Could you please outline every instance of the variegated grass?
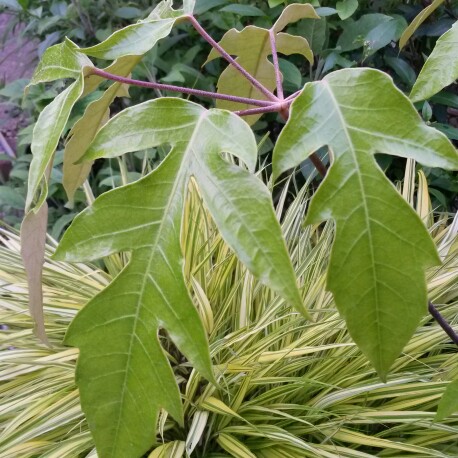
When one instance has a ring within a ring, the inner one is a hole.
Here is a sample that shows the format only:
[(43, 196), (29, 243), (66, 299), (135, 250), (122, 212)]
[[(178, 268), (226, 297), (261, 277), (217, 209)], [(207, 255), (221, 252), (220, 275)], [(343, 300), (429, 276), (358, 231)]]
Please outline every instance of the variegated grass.
[[(438, 402), (448, 382), (458, 376), (458, 354), (440, 327), (427, 316), (393, 367), (387, 383), (382, 383), (349, 336), (329, 294), (325, 289), (326, 270), (333, 237), (333, 224), (302, 227), (308, 200), (305, 187), (285, 210), (286, 190), (280, 197), (277, 209), (306, 305), (312, 312), (314, 322), (307, 321), (261, 284), (239, 263), (222, 239), (205, 209), (196, 189), (191, 185), (183, 231), (183, 248), (186, 260), (185, 271), (194, 300), (208, 334), (218, 386), (208, 385), (180, 355), (164, 333), (161, 337), (182, 391), (186, 425), (183, 430), (163, 411), (158, 424), (158, 445), (150, 457), (266, 457), (458, 457), (458, 414), (438, 424), (433, 419)], [(84, 416), (80, 410), (74, 376), (78, 350), (62, 346), (62, 341), (69, 322), (88, 299), (106, 286), (111, 276), (94, 266), (84, 264), (70, 265), (50, 260), (55, 243), (50, 239), (44, 273), (44, 295), (46, 326), (53, 348), (46, 348), (35, 339), (27, 307), (26, 277), (20, 260), (18, 236), (4, 229), (1, 233), (0, 262), (0, 322), (7, 326), (0, 332), (0, 458), (24, 457), (69, 458), (96, 455)], [(429, 294), (449, 322), (455, 323), (458, 315), (458, 218), (450, 224), (450, 215), (432, 215), (426, 181), (420, 172), (416, 188), (414, 168), (408, 163), (403, 194), (415, 207), (434, 237), (444, 264), (428, 272)], [(120, 270), (128, 257), (113, 256), (105, 262), (113, 276)]]

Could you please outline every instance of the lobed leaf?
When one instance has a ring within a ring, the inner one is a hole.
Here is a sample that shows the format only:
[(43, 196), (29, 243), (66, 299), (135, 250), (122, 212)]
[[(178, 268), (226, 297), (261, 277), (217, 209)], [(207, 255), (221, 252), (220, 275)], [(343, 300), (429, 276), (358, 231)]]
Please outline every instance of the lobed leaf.
[(434, 245), (421, 221), (380, 170), (374, 159), (374, 153), (391, 154), (414, 159), (428, 166), (452, 169), (458, 168), (458, 153), (444, 135), (423, 123), (410, 102), (394, 85), (391, 79), (381, 72), (369, 69), (347, 69), (332, 73), (320, 82), (308, 83), (301, 94), (292, 104), (290, 118), (278, 141), (274, 151), (274, 177), (299, 164), (322, 146), (329, 146), (333, 161), (329, 173), (312, 200), (306, 222), (310, 224), (333, 218), (336, 222), (336, 235), (328, 271), (327, 286), (334, 295), (337, 307), (345, 319), (351, 336), (373, 364), (383, 380), (391, 365), (411, 336), (423, 315), (427, 312), (427, 301), (424, 268), (440, 263)]
[(108, 122), (99, 132), (83, 159), (92, 160), (101, 157), (110, 157), (163, 144), (170, 144), (172, 149), (159, 168), (137, 182), (104, 194), (89, 208), (76, 218), (62, 240), (56, 253), (58, 259), (72, 261), (96, 259), (119, 251), (131, 251), (131, 261), (111, 284), (81, 311), (70, 326), (66, 342), (81, 349), (77, 373), (82, 403), (101, 457), (139, 456), (152, 445), (158, 410), (164, 407), (178, 422), (182, 420), (180, 396), (171, 370), (158, 341), (158, 328), (164, 328), (180, 350), (207, 379), (213, 380), (205, 332), (185, 285), (180, 240), (184, 202), (189, 180), (192, 175), (200, 188), (203, 198), (224, 238), (252, 272), (300, 310), (304, 311), (294, 274), (268, 192), (261, 181), (242, 168), (226, 162), (219, 154), (223, 152), (233, 153), (253, 169), (258, 157), (253, 134), (245, 122), (231, 113), (219, 110), (208, 111), (196, 104), (180, 99), (161, 98), (125, 110)]
[[(272, 92), (276, 86), (275, 70), (273, 65), (268, 58), (271, 53), (269, 30), (253, 26), (247, 26), (240, 32), (235, 29), (228, 30), (219, 43), (229, 54), (237, 56), (236, 61), (267, 88)], [(278, 52), (286, 55), (301, 54), (311, 63), (313, 63), (313, 53), (305, 38), (284, 33), (280, 33), (288, 23), (295, 22), (303, 18), (319, 18), (314, 9), (311, 5), (302, 5), (294, 4), (287, 7), (272, 28), (275, 33)], [(235, 95), (241, 97), (263, 100), (268, 98), (256, 88), (232, 66), (228, 66), (222, 73), (217, 84), (218, 92)], [(251, 106), (224, 100), (217, 100), (216, 104), (218, 108), (227, 109), (233, 111), (249, 108)], [(214, 48), (208, 56), (206, 63), (220, 56)], [(252, 115), (245, 118), (248, 123), (253, 124), (261, 115)]]
[(426, 61), (413, 87), (409, 98), (414, 102), (429, 98), (445, 87), (453, 83), (458, 77), (458, 22), (455, 22), (451, 29), (444, 34), (438, 39), (434, 48), (431, 54)]

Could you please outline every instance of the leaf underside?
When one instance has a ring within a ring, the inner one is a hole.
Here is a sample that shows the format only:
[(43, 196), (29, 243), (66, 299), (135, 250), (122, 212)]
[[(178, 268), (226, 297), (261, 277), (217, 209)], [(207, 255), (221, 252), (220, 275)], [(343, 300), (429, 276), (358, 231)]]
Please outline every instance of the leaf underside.
[(456, 22), (449, 31), (444, 34), (438, 39), (434, 48), (431, 54), (426, 61), (411, 91), (410, 97), (413, 102), (428, 99), (445, 87), (453, 83), (458, 77), (458, 22)]
[(338, 309), (345, 319), (350, 333), (357, 344), (370, 360), (384, 380), (388, 370), (411, 336), (427, 309), (427, 300), (424, 268), (440, 263), (434, 245), (421, 221), (384, 175), (376, 163), (374, 153), (383, 153), (413, 158), (426, 165), (452, 169), (458, 167), (458, 154), (443, 134), (423, 124), (411, 103), (393, 84), (391, 78), (379, 71), (368, 69), (352, 69), (335, 72), (320, 82), (307, 84), (302, 93), (292, 105), (290, 118), (278, 141), (274, 151), (274, 177), (297, 165), (322, 146), (328, 146), (333, 159), (331, 169), (312, 200), (306, 222), (310, 224), (333, 218), (336, 223), (336, 233), (328, 273), (327, 288), (333, 293)]
[[(29, 306), (35, 325), (36, 334), (46, 341), (42, 310), (41, 271), (44, 258), (44, 247), (42, 242), (46, 236), (45, 212), (41, 210), (45, 204), (48, 191), (47, 171), (51, 170), (54, 154), (67, 123), (74, 105), (82, 97), (96, 89), (103, 79), (87, 72), (93, 64), (84, 53), (100, 58), (117, 59), (106, 69), (118, 75), (127, 76), (139, 60), (142, 54), (152, 48), (158, 40), (168, 35), (174, 23), (184, 15), (192, 13), (195, 1), (191, 0), (184, 1), (182, 10), (173, 10), (172, 0), (166, 0), (159, 3), (147, 19), (136, 24), (117, 31), (101, 44), (82, 50), (68, 38), (62, 43), (51, 47), (46, 50), (31, 80), (31, 84), (53, 81), (64, 78), (71, 78), (75, 80), (41, 112), (34, 129), (31, 147), (33, 157), (30, 166), (25, 210), (26, 216), (21, 227), (21, 242), (28, 279), (30, 297)], [(109, 105), (116, 96), (123, 94), (122, 85), (114, 83), (99, 100), (94, 101), (73, 128), (72, 135), (64, 153), (64, 184), (71, 205), (75, 190), (84, 182), (90, 170), (90, 164), (74, 164), (84, 153), (99, 128), (107, 119)], [(33, 252), (35, 262), (27, 262), (26, 255)], [(41, 252), (39, 257), (35, 241), (40, 240)], [(34, 237), (28, 236), (33, 232)]]
[[(274, 66), (268, 59), (271, 54), (271, 48), (269, 30), (253, 26), (248, 26), (240, 31), (232, 29), (225, 33), (219, 44), (230, 54), (236, 56), (236, 62), (272, 92), (276, 86), (276, 80)], [(295, 22), (303, 18), (309, 18), (320, 19), (311, 5), (302, 5), (294, 4), (287, 7), (272, 28), (275, 34), (277, 50), (284, 55), (301, 54), (311, 63), (313, 63), (313, 54), (307, 40), (300, 36), (295, 36), (285, 33), (279, 33), (290, 23)], [(228, 66), (221, 74), (217, 82), (218, 92), (248, 98), (266, 101), (267, 97), (256, 88), (232, 66)], [(224, 100), (217, 100), (216, 104), (218, 108), (233, 111), (250, 108), (251, 106)], [(212, 48), (206, 63), (220, 56), (216, 50)], [(244, 118), (250, 125), (257, 121), (260, 115), (252, 115)]]
[(100, 457), (141, 456), (153, 443), (157, 413), (163, 407), (178, 421), (182, 421), (180, 396), (169, 364), (158, 341), (158, 330), (164, 328), (180, 350), (207, 379), (213, 380), (205, 332), (186, 288), (180, 240), (184, 203), (190, 176), (195, 178), (205, 203), (228, 244), (253, 273), (304, 313), (294, 274), (271, 203), (270, 195), (260, 180), (246, 170), (227, 162), (221, 156), (222, 151), (232, 153), (253, 169), (257, 158), (256, 144), (249, 126), (234, 114), (218, 110), (207, 110), (186, 100), (161, 98), (126, 109), (103, 126), (84, 158), (90, 160), (100, 157), (114, 157), (124, 153), (166, 144), (172, 145), (172, 149), (159, 168), (137, 182), (104, 194), (89, 208), (76, 218), (64, 236), (56, 253), (58, 259), (73, 261), (96, 259), (119, 251), (131, 251), (131, 259), (128, 265), (105, 290), (89, 302), (72, 323), (67, 334), (66, 343), (80, 348), (77, 376), (82, 405), (94, 436)]

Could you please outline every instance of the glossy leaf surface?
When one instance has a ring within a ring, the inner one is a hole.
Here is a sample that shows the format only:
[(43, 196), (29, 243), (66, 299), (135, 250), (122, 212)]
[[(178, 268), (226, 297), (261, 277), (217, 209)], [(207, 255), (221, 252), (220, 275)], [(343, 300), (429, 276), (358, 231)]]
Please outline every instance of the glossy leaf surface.
[(180, 397), (172, 372), (158, 342), (157, 329), (164, 328), (180, 350), (207, 379), (212, 378), (205, 333), (185, 286), (180, 238), (184, 201), (190, 176), (195, 178), (207, 206), (223, 236), (239, 257), (255, 275), (304, 313), (294, 274), (271, 203), (270, 195), (262, 183), (245, 169), (226, 162), (219, 154), (226, 152), (235, 154), (253, 170), (257, 157), (256, 144), (252, 133), (247, 124), (235, 115), (221, 110), (206, 110), (196, 104), (179, 99), (163, 99), (147, 102), (125, 110), (106, 124), (100, 131), (84, 158), (91, 160), (101, 157), (114, 157), (124, 153), (166, 144), (172, 145), (172, 149), (159, 168), (137, 182), (104, 194), (89, 208), (76, 218), (64, 236), (56, 253), (59, 259), (72, 261), (96, 259), (119, 251), (132, 251), (130, 262), (109, 287), (91, 301), (74, 320), (67, 334), (67, 343), (81, 348), (77, 375), (83, 405), (101, 457), (139, 456), (152, 444), (158, 410), (163, 407), (178, 421), (182, 420)]
[(328, 146), (332, 155), (332, 165), (327, 176), (312, 200), (306, 222), (310, 224), (333, 218), (336, 222), (336, 234), (328, 273), (327, 286), (333, 293), (338, 309), (345, 319), (350, 333), (357, 344), (370, 360), (382, 378), (411, 336), (420, 320), (427, 312), (427, 302), (424, 269), (439, 262), (434, 245), (421, 221), (384, 175), (375, 162), (376, 152), (413, 158), (427, 166), (458, 169), (458, 154), (444, 135), (423, 124), (411, 103), (394, 85), (388, 76), (378, 71), (369, 69), (352, 69), (335, 72), (320, 82), (307, 84), (302, 93), (292, 105), (291, 116), (277, 143), (274, 153), (274, 174), (277, 178), (284, 171), (299, 164), (312, 153), (323, 146)]
[(413, 102), (427, 99), (437, 93), (445, 87), (453, 83), (458, 77), (458, 22), (456, 22), (449, 31), (448, 31), (438, 39), (434, 48), (431, 54), (426, 61), (412, 89), (410, 97)]

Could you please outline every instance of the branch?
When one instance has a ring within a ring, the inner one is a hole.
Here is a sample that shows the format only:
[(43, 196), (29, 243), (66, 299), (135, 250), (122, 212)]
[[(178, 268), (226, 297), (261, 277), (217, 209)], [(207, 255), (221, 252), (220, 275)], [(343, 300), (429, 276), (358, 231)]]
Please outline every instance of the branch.
[(275, 32), (270, 28), (269, 33), (273, 62), (275, 72), (276, 80), (277, 93), (277, 97), (282, 100), (284, 99), (281, 74), (279, 66), (278, 55), (276, 45), (276, 41)]
[(208, 34), (194, 17), (190, 15), (191, 16), (187, 16), (189, 20), (198, 33), (214, 48), (218, 51), (220, 55), (224, 58), (235, 68), (256, 88), (268, 98), (272, 101), (277, 102), (280, 100), (259, 81), (250, 74), (227, 53), (212, 37)]
[(428, 306), (428, 311), (437, 322), (440, 326), (455, 344), (458, 345), (458, 336), (452, 327), (445, 319), (436, 308), (433, 303), (429, 301)]
[(127, 84), (154, 89), (176, 92), (210, 98), (215, 99), (221, 99), (243, 104), (247, 104), (255, 106), (265, 107), (269, 107), (275, 104), (274, 102), (263, 100), (259, 100), (241, 97), (201, 90), (153, 82), (141, 81), (112, 74), (94, 67), (90, 69), (90, 74), (96, 75), (107, 79)]

